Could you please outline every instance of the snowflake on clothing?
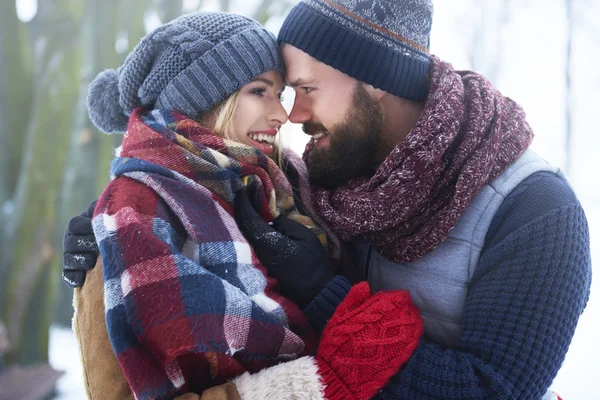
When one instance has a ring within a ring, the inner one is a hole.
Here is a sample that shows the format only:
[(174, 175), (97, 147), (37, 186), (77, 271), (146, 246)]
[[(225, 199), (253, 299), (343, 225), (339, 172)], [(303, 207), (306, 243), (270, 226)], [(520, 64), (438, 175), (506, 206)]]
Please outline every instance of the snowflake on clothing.
[(379, 23), (382, 24), (385, 20), (386, 16), (396, 17), (388, 1), (382, 0), (363, 0), (358, 3), (354, 11), (360, 12), (366, 10), (370, 10)]

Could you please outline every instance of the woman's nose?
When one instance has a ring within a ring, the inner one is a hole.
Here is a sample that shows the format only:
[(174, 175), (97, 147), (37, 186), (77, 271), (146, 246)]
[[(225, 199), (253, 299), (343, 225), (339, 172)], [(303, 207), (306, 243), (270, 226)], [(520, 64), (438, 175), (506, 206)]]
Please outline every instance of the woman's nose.
[(283, 105), (280, 101), (277, 101), (277, 104), (274, 105), (274, 108), (272, 112), (271, 119), (273, 121), (279, 122), (278, 123), (278, 125), (282, 125), (286, 123), (288, 120), (288, 115)]

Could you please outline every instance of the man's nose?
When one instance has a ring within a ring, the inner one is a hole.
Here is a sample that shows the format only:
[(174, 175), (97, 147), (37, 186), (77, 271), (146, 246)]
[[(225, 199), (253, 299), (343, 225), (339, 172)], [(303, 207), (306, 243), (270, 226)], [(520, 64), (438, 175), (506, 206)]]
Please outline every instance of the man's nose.
[(289, 121), (293, 123), (303, 123), (307, 122), (311, 120), (312, 116), (311, 110), (300, 102), (296, 96), (296, 98), (292, 108), (289, 115)]

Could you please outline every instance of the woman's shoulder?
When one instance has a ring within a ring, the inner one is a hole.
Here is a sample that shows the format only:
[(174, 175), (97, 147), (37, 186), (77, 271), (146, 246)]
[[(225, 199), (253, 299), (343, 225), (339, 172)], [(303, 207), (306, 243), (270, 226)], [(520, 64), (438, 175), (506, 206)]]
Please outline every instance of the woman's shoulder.
[(151, 210), (155, 210), (157, 201), (160, 199), (159, 195), (147, 185), (130, 177), (123, 176), (119, 176), (110, 181), (104, 190), (98, 201), (96, 211), (111, 215), (125, 208), (129, 208), (133, 211), (145, 213)]

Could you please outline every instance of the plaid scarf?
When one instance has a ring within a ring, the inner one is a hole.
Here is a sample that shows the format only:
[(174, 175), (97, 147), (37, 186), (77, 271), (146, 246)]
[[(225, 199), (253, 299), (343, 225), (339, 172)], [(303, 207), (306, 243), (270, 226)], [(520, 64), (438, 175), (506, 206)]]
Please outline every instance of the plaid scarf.
[(282, 361), (315, 352), (316, 338), (301, 310), (274, 290), (277, 281), (268, 277), (265, 269), (239, 230), (233, 216), (232, 205), (236, 191), (243, 189), (251, 191), (250, 198), (265, 221), (269, 222), (282, 213), (314, 229), (311, 219), (297, 212), (290, 184), (274, 162), (252, 147), (224, 140), (181, 114), (156, 110), (146, 114), (138, 109), (132, 114), (119, 156), (113, 160), (111, 168), (112, 180), (98, 201), (93, 220), (94, 231), (98, 241), (104, 267), (106, 320), (110, 339), (121, 367), (137, 399), (164, 399), (188, 391), (198, 392), (247, 371), (254, 372)]
[[(527, 123), (523, 109), (512, 100), (504, 96), (482, 75), (468, 71), (455, 71), (452, 66), (432, 55), (430, 71), (430, 86), (423, 113), (410, 133), (389, 155), (372, 177), (355, 179), (333, 190), (313, 188), (313, 202), (315, 210), (342, 240), (358, 237), (374, 246), (381, 255), (393, 262), (409, 262), (424, 256), (446, 239), (465, 209), (485, 184), (497, 176), (529, 147), (534, 134)], [(308, 160), (312, 147), (309, 142), (303, 159)]]

